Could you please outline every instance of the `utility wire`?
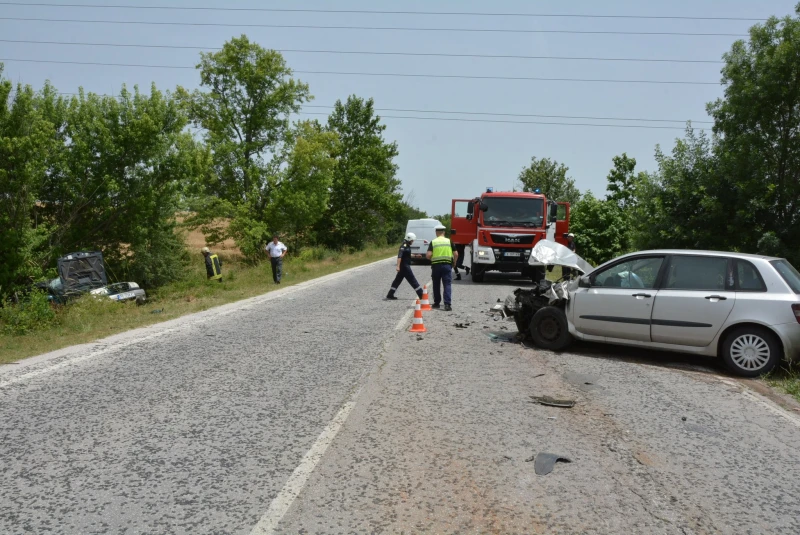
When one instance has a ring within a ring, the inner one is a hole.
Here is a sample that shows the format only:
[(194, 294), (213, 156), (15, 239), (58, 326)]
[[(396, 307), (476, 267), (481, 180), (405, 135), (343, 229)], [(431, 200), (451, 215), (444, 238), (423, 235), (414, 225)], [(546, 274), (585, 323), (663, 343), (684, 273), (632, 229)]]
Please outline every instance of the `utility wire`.
[[(591, 57), (541, 56), (449, 53), (433, 53), (361, 51), (322, 50), (293, 49), (274, 49), (279, 52), (284, 53), (331, 54), (348, 55), (402, 56), (417, 57), (477, 58), (496, 59), (552, 60), (624, 62), (690, 63), (711, 64), (723, 64), (721, 60), (662, 59), (658, 58), (613, 58)], [(212, 51), (221, 50), (221, 47), (207, 47), (184, 45), (135, 44), (48, 41), (0, 39), (0, 42), (23, 44), (43, 44), (48, 45), (134, 48), (206, 50)]]
[[(602, 120), (641, 122), (686, 123), (686, 120), (651, 119), (649, 118), (631, 118), (609, 117), (587, 116), (550, 115), (542, 114), (512, 113), (484, 112), (475, 112), (465, 111), (417, 109), (389, 108), (373, 108), (377, 111), (382, 111), (408, 113), (449, 114), (464, 115), (514, 117), (554, 118), (563, 119)], [(335, 106), (305, 104), (304, 107), (309, 108), (333, 109)], [(713, 124), (713, 121), (688, 121), (694, 123), (698, 123)]]
[(757, 22), (767, 20), (760, 18), (705, 16), (678, 16), (660, 15), (656, 16), (638, 15), (559, 14), (545, 13), (501, 13), (479, 12), (451, 12), (405, 11), (355, 10), (320, 9), (259, 8), (225, 7), (209, 7), (169, 6), (108, 4), (104, 5), (96, 4), (79, 4), (12, 2), (0, 2), (0, 5), (11, 5), (33, 7), (105, 8), (116, 9), (191, 11), (246, 12), (301, 13), (348, 14), (391, 15), (444, 16), (516, 17), (541, 18), (572, 18), (605, 19), (671, 20), (704, 20), (727, 21), (742, 21)]
[[(380, 115), (380, 119), (406, 119), (432, 121), (459, 122), (484, 123), (515, 124), (528, 124), (545, 125), (568, 126), (595, 127), (638, 129), (655, 129), (678, 130), (686, 131), (686, 127), (670, 126), (635, 125), (600, 124), (596, 123), (573, 123), (557, 122), (535, 121), (521, 121), (482, 119), (429, 117), (411, 116)], [(312, 112), (300, 112), (299, 115), (316, 116), (328, 116), (328, 114)], [(693, 130), (704, 131), (708, 131), (711, 129), (703, 128), (693, 128)]]
[(211, 27), (281, 28), (294, 29), (343, 30), (409, 31), (440, 32), (506, 33), (523, 34), (589, 34), (622, 35), (698, 36), (712, 36), (745, 38), (748, 34), (702, 32), (698, 33), (690, 32), (647, 32), (625, 31), (575, 30), (507, 29), (489, 28), (441, 28), (405, 27), (349, 26), (295, 25), (287, 24), (222, 23), (158, 21), (128, 21), (106, 20), (64, 19), (18, 17), (0, 17), (0, 20), (66, 23), (137, 25), (186, 26)]
[[(298, 74), (356, 76), (387, 77), (429, 78), (444, 79), (468, 79), (491, 80), (520, 81), (548, 81), (571, 82), (604, 83), (668, 84), (673, 85), (719, 85), (719, 82), (686, 81), (668, 80), (640, 80), (606, 79), (560, 78), (509, 76), (456, 75), (408, 73), (343, 72), (339, 71), (325, 71), (293, 70), (292, 72)], [(0, 58), (0, 61), (11, 62), (19, 62), (97, 66), (133, 67), (171, 69), (196, 69), (196, 67), (190, 66), (160, 65), (124, 63), (92, 62), (6, 58)]]
[[(566, 126), (579, 126), (624, 128), (685, 130), (687, 127), (669, 126), (639, 125), (625, 125), (594, 123), (557, 122), (543, 121), (516, 121), (500, 119), (480, 119), (437, 117), (403, 116), (390, 115), (380, 115), (380, 118), (403, 119), (452, 122), (492, 123), (501, 124), (528, 124)], [(459, 114), (474, 115), (485, 115), (523, 117), (531, 117), (602, 120), (633, 121), (682, 122), (677, 120), (643, 119), (604, 117), (592, 117), (522, 114), (514, 114), (479, 112), (440, 111), (434, 110), (407, 110), (392, 108), (375, 108), (375, 111), (401, 111), (423, 113)], [(115, 96), (84, 91), (83, 96), (95, 95), (100, 97), (115, 98), (120, 98), (119, 94)], [(329, 114), (317, 112), (300, 112), (299, 115), (314, 116), (328, 116)], [(82, 93), (58, 92), (57, 95), (79, 97)], [(334, 106), (310, 105), (304, 107), (333, 109)], [(695, 130), (702, 131), (710, 131), (710, 128), (699, 128), (691, 127)], [(693, 123), (704, 123), (711, 124), (711, 121), (686, 121)], [(146, 93), (139, 93), (146, 97)]]

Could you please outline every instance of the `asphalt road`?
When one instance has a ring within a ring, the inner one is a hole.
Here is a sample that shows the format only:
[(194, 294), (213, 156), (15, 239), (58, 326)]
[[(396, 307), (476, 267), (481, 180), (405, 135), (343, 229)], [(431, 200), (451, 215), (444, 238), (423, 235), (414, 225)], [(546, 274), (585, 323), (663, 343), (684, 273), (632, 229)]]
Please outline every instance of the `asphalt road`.
[[(409, 334), (411, 289), (404, 285), (396, 302), (382, 301), (393, 275), (391, 260), (370, 266), (92, 344), (0, 368), (0, 533), (652, 533), (656, 534), (747, 533), (800, 533), (800, 419), (722, 373), (710, 362), (669, 355), (583, 345), (564, 355), (541, 351), (506, 341), (515, 331), (514, 324), (488, 312), (490, 306), (519, 285), (506, 278), (481, 285), (456, 282), (453, 313), (425, 313), (426, 335)], [(540, 452), (560, 454), (573, 462), (557, 464), (549, 475), (535, 475), (533, 457)], [(530, 403), (531, 394), (576, 400), (574, 408), (555, 408)], [(429, 269), (414, 267), (421, 281), (429, 280)]]

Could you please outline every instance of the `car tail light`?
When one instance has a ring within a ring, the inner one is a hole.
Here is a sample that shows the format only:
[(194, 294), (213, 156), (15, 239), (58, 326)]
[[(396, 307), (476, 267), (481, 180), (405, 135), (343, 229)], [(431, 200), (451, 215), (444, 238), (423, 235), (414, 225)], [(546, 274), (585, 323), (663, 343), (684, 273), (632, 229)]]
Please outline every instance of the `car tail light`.
[(800, 304), (792, 304), (791, 307), (797, 322), (800, 323)]

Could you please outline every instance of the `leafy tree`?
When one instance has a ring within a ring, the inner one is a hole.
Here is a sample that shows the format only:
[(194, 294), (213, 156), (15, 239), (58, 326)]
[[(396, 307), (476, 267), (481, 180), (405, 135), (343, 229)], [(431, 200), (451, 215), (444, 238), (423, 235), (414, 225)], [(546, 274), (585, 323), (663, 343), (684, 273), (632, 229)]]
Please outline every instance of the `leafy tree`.
[(313, 242), (313, 228), (323, 217), (327, 206), (336, 165), (336, 161), (333, 155), (337, 150), (339, 142), (336, 133), (327, 131), (316, 121), (299, 122), (291, 133), (291, 139), (280, 161), (285, 164), (272, 181), (273, 197), (267, 218), (272, 228), (288, 230), (292, 237), (294, 249), (297, 250), (301, 245)]
[(577, 203), (580, 199), (580, 191), (575, 185), (575, 179), (567, 177), (568, 167), (548, 158), (539, 159), (533, 157), (530, 164), (521, 171), (518, 178), (524, 192), (532, 192), (535, 188), (540, 188), (547, 198), (559, 202)]
[(593, 265), (598, 265), (619, 255), (626, 252), (626, 236), (628, 231), (627, 222), (622, 211), (614, 201), (596, 198), (591, 192), (587, 192), (580, 201), (572, 208), (570, 222), (572, 232), (576, 234), (577, 253)]
[(373, 100), (350, 96), (345, 103), (337, 101), (328, 121), (328, 129), (338, 134), (340, 143), (334, 154), (338, 163), (334, 175), (326, 216), (318, 227), (319, 233), (326, 244), (331, 247), (348, 246), (361, 249), (368, 242), (385, 240), (395, 220), (402, 211), (400, 182), (396, 177), (397, 166), (393, 160), (398, 154), (396, 143), (387, 143), (382, 136), (386, 126), (381, 124), (379, 116), (375, 115)]
[[(196, 66), (200, 70), (201, 86), (208, 91), (197, 90), (191, 94), (180, 88), (179, 93), (196, 125), (204, 130), (205, 140), (213, 154), (214, 176), (197, 182), (194, 193), (196, 214), (188, 223), (203, 226), (204, 232), (215, 242), (232, 236), (248, 257), (254, 258), (253, 244), (246, 240), (264, 241), (267, 237), (268, 220), (274, 187), (280, 180), (281, 159), (275, 156), (282, 152), (282, 146), (293, 138), (290, 128), (290, 114), (299, 112), (301, 105), (311, 98), (307, 84), (293, 79), (291, 70), (280, 53), (262, 48), (244, 36), (227, 41), (219, 52), (201, 54), (201, 62)], [(220, 216), (241, 219), (231, 224), (227, 233), (224, 226), (214, 226)]]
[(17, 85), (15, 93), (12, 97), (13, 84), (2, 78), (3, 67), (0, 63), (0, 256), (4, 259), (0, 266), (0, 298), (8, 296), (17, 285), (24, 285), (43, 275), (42, 251), (46, 244), (46, 226), (37, 224), (36, 217), (36, 203), (46, 169), (49, 155), (57, 148), (55, 141), (55, 126), (49, 122), (38, 104), (38, 97), (30, 86)]
[(718, 201), (733, 203), (728, 242), (738, 242), (744, 250), (755, 251), (762, 236), (768, 232), (773, 232), (791, 256), (800, 260), (800, 4), (797, 4), (795, 17), (773, 18), (751, 28), (749, 41), (738, 40), (724, 57), (725, 64), (722, 70), (722, 81), (725, 86), (725, 96), (708, 105), (708, 111), (715, 119), (714, 130), (719, 137), (717, 152), (728, 195)]
[[(38, 212), (50, 229), (49, 244), (52, 257), (74, 250), (101, 250), (114, 275), (134, 278), (145, 286), (155, 286), (179, 277), (183, 270), (184, 244), (175, 233), (174, 218), (183, 184), (204, 173), (208, 163), (208, 153), (184, 130), (188, 122), (177, 101), (168, 94), (164, 95), (153, 86), (150, 95), (123, 90), (118, 98), (81, 93), (66, 103), (63, 128), (64, 144), (58, 158), (53, 160), (45, 174), (39, 196), (41, 206)], [(60, 107), (60, 97), (49, 96), (50, 105)]]
[(615, 156), (613, 159), (614, 168), (610, 171), (607, 177), (607, 199), (615, 203), (622, 209), (630, 208), (634, 205), (636, 200), (637, 177), (634, 173), (636, 164), (636, 160), (627, 156), (624, 152), (621, 156)]

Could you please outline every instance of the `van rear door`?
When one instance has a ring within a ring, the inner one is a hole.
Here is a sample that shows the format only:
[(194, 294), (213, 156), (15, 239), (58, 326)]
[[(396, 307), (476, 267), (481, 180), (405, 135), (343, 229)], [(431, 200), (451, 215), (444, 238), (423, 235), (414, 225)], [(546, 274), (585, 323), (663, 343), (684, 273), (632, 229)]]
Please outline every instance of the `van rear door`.
[(463, 199), (454, 199), (452, 203), (450, 239), (453, 244), (460, 245), (471, 245), (477, 234), (477, 215), (473, 211), (473, 200)]

